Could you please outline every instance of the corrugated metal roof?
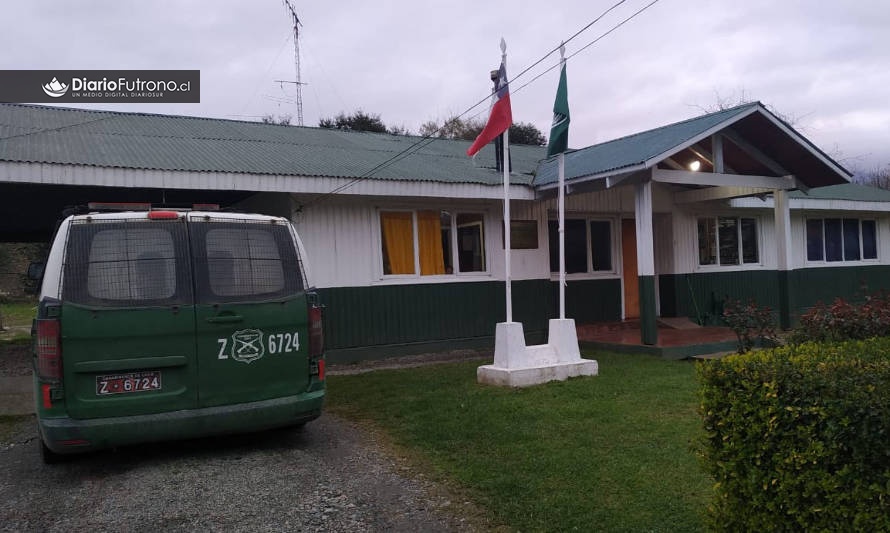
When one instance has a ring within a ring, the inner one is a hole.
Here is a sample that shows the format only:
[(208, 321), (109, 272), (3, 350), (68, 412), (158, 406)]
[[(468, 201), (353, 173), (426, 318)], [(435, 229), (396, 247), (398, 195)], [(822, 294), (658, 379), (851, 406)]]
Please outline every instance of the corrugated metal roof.
[(789, 197), (799, 199), (830, 200), (841, 200), (875, 202), (890, 202), (890, 191), (872, 186), (852, 183), (844, 184), (834, 185), (810, 189), (808, 193), (804, 193), (800, 191), (793, 191), (789, 193)]
[[(759, 101), (747, 104), (631, 135), (578, 150), (566, 153), (565, 158), (565, 179), (569, 179), (600, 174), (638, 166), (653, 158), (673, 149), (704, 133), (722, 123), (744, 115), (754, 108), (760, 106)], [(534, 182), (535, 187), (558, 182), (558, 163), (554, 158), (540, 163)]]
[[(424, 141), (419, 137), (276, 125), (221, 119), (73, 109), (30, 105), (0, 103), (0, 160), (129, 168), (357, 178), (364, 176), (380, 179), (497, 185), (501, 182), (503, 174), (494, 170), (494, 148), (489, 144), (473, 161), (464, 154), (470, 142), (445, 140)], [(513, 168), (512, 183), (530, 185), (537, 163), (545, 154), (545, 147), (513, 145), (510, 150)]]

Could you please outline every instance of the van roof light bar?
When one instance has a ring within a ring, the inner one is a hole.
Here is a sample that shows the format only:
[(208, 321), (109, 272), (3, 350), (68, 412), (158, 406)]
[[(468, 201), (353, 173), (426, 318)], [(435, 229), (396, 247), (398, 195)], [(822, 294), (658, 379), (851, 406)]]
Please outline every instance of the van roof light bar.
[(118, 211), (137, 211), (139, 212), (151, 210), (151, 203), (135, 202), (89, 202), (87, 205), (89, 212)]

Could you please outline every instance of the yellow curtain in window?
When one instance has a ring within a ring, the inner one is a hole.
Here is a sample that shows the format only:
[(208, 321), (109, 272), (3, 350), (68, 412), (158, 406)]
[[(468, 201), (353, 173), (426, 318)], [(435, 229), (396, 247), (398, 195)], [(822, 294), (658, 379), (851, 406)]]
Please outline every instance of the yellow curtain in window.
[(445, 268), (442, 243), (442, 232), (440, 215), (439, 211), (418, 211), (418, 238), (421, 275), (432, 275), (445, 274)]
[(408, 212), (382, 212), (380, 216), (383, 240), (384, 264), (384, 274), (414, 274), (413, 231), (412, 214)]

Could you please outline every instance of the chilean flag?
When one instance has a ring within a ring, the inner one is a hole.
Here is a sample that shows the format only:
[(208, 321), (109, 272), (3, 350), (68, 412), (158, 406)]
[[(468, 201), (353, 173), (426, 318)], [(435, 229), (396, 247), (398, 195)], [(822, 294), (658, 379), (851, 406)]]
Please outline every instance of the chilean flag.
[(493, 103), (488, 121), (483, 129), (467, 151), (467, 155), (472, 157), (477, 153), (486, 145), (509, 128), (512, 123), (512, 115), (509, 90), (505, 65), (503, 60), (499, 69), (498, 78), (495, 85), (495, 93), (493, 97)]

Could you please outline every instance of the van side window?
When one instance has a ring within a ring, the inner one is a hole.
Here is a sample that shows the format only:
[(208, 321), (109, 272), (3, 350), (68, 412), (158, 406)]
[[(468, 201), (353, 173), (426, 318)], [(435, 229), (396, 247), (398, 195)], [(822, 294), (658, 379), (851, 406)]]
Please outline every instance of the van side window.
[(188, 302), (190, 298), (188, 263), (177, 259), (178, 255), (184, 258), (185, 230), (183, 223), (106, 223), (72, 224), (68, 244), (68, 259), (65, 269), (64, 298), (75, 303), (121, 306)]
[[(294, 244), (286, 226), (246, 222), (215, 222), (210, 224), (192, 223), (193, 250), (196, 256), (196, 275), (199, 281), (199, 302), (239, 301), (276, 298), (291, 296), (302, 290), (302, 278)], [(206, 276), (202, 270), (202, 265), (206, 265)]]

